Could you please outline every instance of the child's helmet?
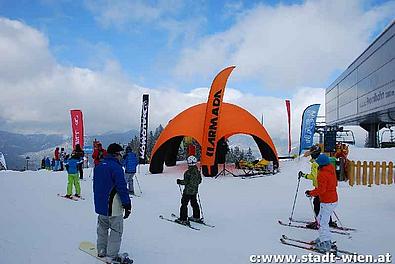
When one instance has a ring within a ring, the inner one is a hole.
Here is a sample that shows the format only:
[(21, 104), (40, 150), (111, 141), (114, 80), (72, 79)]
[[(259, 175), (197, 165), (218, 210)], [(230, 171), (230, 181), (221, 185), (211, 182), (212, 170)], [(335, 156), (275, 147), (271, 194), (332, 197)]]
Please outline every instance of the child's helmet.
[(187, 158), (187, 162), (188, 166), (193, 166), (197, 164), (197, 160), (195, 156), (192, 155)]

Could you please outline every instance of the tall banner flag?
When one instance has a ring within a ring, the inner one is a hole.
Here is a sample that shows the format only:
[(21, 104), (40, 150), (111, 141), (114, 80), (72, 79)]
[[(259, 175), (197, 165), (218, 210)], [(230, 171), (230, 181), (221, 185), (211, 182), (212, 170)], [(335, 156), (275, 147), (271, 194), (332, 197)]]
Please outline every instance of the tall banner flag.
[(290, 100), (285, 100), (287, 112), (288, 120), (288, 153), (290, 156), (291, 148), (291, 119), (290, 104)]
[(81, 148), (85, 147), (84, 146), (84, 132), (83, 119), (83, 115), (81, 110), (70, 110), (71, 116), (72, 131), (73, 135), (72, 144), (74, 150), (76, 144), (80, 144)]
[(149, 99), (149, 95), (147, 94), (143, 94), (142, 103), (141, 121), (140, 136), (139, 157), (139, 164), (146, 164), (147, 162), (146, 154), (147, 146), (147, 138), (148, 134), (147, 130), (148, 126), (148, 113)]
[(218, 140), (217, 135), (218, 127), (220, 123), (221, 112), (223, 97), (225, 90), (226, 83), (229, 76), (235, 67), (236, 66), (231, 66), (221, 71), (215, 78), (212, 83), (207, 103), (204, 125), (202, 147), (201, 164), (204, 170), (208, 169), (207, 170), (207, 175), (216, 176), (212, 175), (211, 166), (215, 165), (216, 148)]
[(301, 129), (300, 140), (299, 155), (301, 154), (302, 150), (307, 149), (308, 149), (313, 145), (313, 141), (315, 130), (316, 121), (320, 105), (321, 104), (315, 104), (308, 106), (304, 111), (302, 117)]

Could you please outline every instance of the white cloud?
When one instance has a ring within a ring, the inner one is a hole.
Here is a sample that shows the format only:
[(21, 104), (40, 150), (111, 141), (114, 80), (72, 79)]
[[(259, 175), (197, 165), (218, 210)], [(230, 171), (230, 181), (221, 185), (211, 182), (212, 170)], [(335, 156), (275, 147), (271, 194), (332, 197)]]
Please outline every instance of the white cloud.
[[(150, 93), (150, 111), (149, 116), (152, 129), (161, 124), (166, 125), (169, 120), (188, 107), (206, 101), (209, 89), (204, 87), (195, 89), (187, 93), (169, 89), (152, 89), (141, 87), (132, 83), (125, 77), (116, 61), (107, 61), (103, 70), (95, 71), (86, 68), (66, 67), (55, 62), (50, 54), (46, 37), (36, 30), (20, 22), (0, 18), (0, 52), (6, 56), (7, 60), (1, 60), (0, 85), (1, 102), (0, 107), (0, 129), (6, 129), (22, 132), (52, 132), (70, 134), (69, 109), (81, 109), (84, 114), (86, 133), (91, 134), (113, 130), (124, 131), (134, 128), (138, 128), (141, 108), (141, 98), (143, 93)], [(282, 99), (243, 94), (239, 90), (228, 88), (225, 94), (225, 101), (242, 106), (258, 118), (264, 113), (266, 126), (273, 138), (286, 138), (286, 117), (284, 103)], [(299, 116), (305, 105), (323, 100), (323, 89), (306, 88), (298, 90), (293, 100), (294, 117)], [(6, 66), (7, 61), (17, 64), (28, 64), (29, 67)], [(294, 126), (294, 132), (298, 133), (297, 117)], [(7, 53), (7, 46), (13, 47), (13, 52)]]
[(376, 31), (379, 24), (395, 15), (395, 2), (389, 2), (366, 10), (366, 1), (358, 0), (320, 0), (316, 1), (307, 1), (299, 5), (287, 5), (279, 4), (274, 7), (261, 4), (239, 15), (236, 23), (228, 30), (202, 38), (195, 47), (188, 47), (183, 50), (179, 62), (174, 71), (177, 76), (189, 77), (198, 76), (205, 76), (219, 68), (229, 65), (238, 65), (238, 78), (245, 79), (256, 79), (261, 81), (269, 88), (293, 89), (295, 87), (320, 84), (328, 80), (331, 73), (336, 69), (344, 69), (369, 45), (372, 32)]

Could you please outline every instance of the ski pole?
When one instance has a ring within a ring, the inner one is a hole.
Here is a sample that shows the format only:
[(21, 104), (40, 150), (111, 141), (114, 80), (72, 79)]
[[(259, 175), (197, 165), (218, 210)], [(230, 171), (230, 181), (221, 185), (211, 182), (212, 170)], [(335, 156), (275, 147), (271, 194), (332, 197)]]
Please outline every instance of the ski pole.
[(181, 196), (182, 196), (182, 191), (181, 186), (182, 185), (178, 184)]
[(341, 221), (339, 217), (338, 216), (334, 210), (333, 213), (338, 221), (339, 221), (341, 227), (344, 228), (344, 226)]
[(139, 187), (140, 194), (142, 194), (142, 192), (137, 176), (137, 174), (133, 175), (135, 176), (137, 184), (138, 184), (138, 189)]
[(291, 221), (293, 218), (294, 211), (297, 197), (298, 193), (298, 191), (300, 183), (300, 178), (298, 178), (298, 182), (296, 191), (294, 199), (293, 204), (291, 215), (289, 219), (289, 225), (291, 225)]
[(198, 198), (199, 204), (202, 217), (203, 220), (204, 218), (204, 216), (202, 207), (199, 193), (197, 194)]

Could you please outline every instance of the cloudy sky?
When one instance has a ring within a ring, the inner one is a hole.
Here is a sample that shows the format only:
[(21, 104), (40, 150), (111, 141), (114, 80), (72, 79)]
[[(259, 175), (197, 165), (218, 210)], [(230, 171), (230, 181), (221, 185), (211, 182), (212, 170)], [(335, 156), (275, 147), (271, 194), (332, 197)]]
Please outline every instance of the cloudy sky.
[[(142, 93), (150, 93), (150, 125), (152, 129), (161, 124), (165, 125), (170, 119), (185, 108), (207, 100), (208, 88), (216, 74), (222, 69), (230, 65), (237, 65), (228, 82), (225, 101), (241, 105), (259, 119), (264, 115), (265, 126), (275, 141), (287, 138), (287, 125), (284, 99), (291, 99), (293, 139), (299, 138), (301, 113), (306, 106), (313, 103), (324, 103), (325, 88), (368, 46), (395, 16), (395, 1), (346, 0), (286, 1), (210, 1), (168, 0), (148, 1), (104, 0), (95, 1), (49, 0), (24, 0), (16, 1), (0, 0), (0, 130), (25, 133), (61, 133), (67, 135), (71, 133), (69, 109), (81, 109), (84, 114), (86, 133), (91, 135), (111, 131), (124, 131), (138, 128)], [(320, 112), (324, 115), (324, 104)]]

